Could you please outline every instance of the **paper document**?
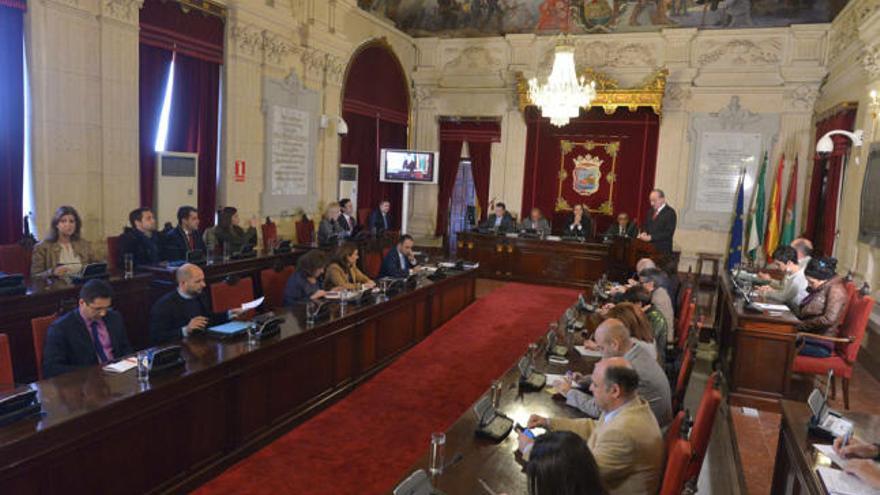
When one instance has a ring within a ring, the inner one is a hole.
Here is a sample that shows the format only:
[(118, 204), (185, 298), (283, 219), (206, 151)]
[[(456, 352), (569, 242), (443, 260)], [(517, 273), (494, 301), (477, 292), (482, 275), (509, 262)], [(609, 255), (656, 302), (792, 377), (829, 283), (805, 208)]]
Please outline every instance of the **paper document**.
[(820, 453), (824, 455), (829, 458), (832, 462), (840, 467), (846, 469), (847, 461), (835, 452), (832, 445), (826, 444), (814, 444), (813, 447)]
[(589, 350), (582, 346), (575, 346), (575, 348), (580, 355), (585, 357), (589, 357), (602, 358), (602, 352), (598, 350)]
[(557, 374), (545, 373), (546, 379), (546, 384), (552, 386), (558, 381), (565, 381), (566, 375), (562, 374)]
[(137, 367), (137, 357), (132, 356), (111, 364), (105, 365), (102, 370), (113, 373), (123, 373), (127, 371)]
[(242, 308), (241, 306), (242, 311), (248, 311), (254, 309), (255, 309), (260, 306), (263, 302), (265, 297), (261, 297), (257, 299), (243, 304), (242, 303)]
[(754, 302), (752, 305), (759, 309), (769, 311), (790, 312), (789, 307), (783, 304), (776, 304), (768, 303)]
[(829, 493), (833, 495), (880, 495), (880, 490), (874, 489), (855, 476), (840, 470), (837, 470), (826, 467), (817, 468), (818, 473)]

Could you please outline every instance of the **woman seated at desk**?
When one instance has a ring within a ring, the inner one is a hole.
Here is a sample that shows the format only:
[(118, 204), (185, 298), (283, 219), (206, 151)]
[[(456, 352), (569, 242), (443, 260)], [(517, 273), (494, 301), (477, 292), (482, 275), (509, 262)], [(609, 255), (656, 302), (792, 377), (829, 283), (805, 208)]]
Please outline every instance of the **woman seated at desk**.
[(320, 249), (313, 249), (298, 259), (296, 266), (296, 271), (288, 280), (284, 291), (283, 304), (289, 306), (298, 303), (302, 303), (319, 299), (326, 295), (326, 291), (321, 289), (326, 262), (326, 255)]
[(359, 290), (363, 288), (373, 288), (376, 284), (358, 268), (356, 264), (359, 257), (359, 251), (356, 244), (352, 243), (346, 243), (336, 249), (332, 260), (327, 268), (324, 283), (324, 288), (329, 289), (335, 287), (351, 290)]
[(240, 220), (236, 208), (232, 207), (224, 207), (220, 212), (218, 225), (213, 229), (213, 233), (219, 245), (224, 246), (228, 246), (226, 251), (230, 254), (239, 253), (246, 245), (255, 246), (257, 242), (257, 232), (255, 226), (256, 219), (250, 219), (248, 230), (246, 230), (239, 226)]
[(83, 267), (95, 261), (89, 242), (80, 237), (82, 224), (80, 216), (72, 206), (61, 206), (56, 211), (51, 222), (51, 229), (48, 237), (34, 247), (32, 258), (31, 276), (73, 276), (81, 272)]
[(337, 244), (340, 238), (346, 236), (347, 232), (339, 225), (338, 220), (341, 211), (338, 203), (333, 202), (327, 207), (318, 229), (318, 240), (319, 246), (324, 247), (332, 246)]
[[(808, 284), (808, 295), (803, 299), (797, 312), (797, 316), (803, 321), (795, 327), (797, 331), (815, 334), (834, 338), (838, 337), (839, 328), (844, 316), (843, 311), (847, 304), (848, 294), (842, 278), (836, 274), (837, 259), (830, 257), (815, 257), (810, 260), (805, 270), (805, 274)], [(834, 348), (834, 343), (827, 341), (806, 337), (798, 354), (821, 358), (830, 356)]]
[(576, 204), (573, 209), (573, 211), (565, 225), (563, 232), (563, 236), (568, 237), (575, 237), (588, 239), (592, 237), (592, 221), (589, 215), (581, 204)]

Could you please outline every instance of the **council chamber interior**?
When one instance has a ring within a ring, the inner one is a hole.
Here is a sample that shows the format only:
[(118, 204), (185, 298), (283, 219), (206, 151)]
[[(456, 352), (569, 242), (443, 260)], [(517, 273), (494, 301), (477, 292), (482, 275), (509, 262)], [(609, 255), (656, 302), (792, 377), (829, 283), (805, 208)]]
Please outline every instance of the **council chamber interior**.
[(583, 495), (620, 494), (880, 494), (880, 310), (875, 306), (880, 225), (880, 0), (0, 0), (0, 436), (0, 493), (194, 493)]

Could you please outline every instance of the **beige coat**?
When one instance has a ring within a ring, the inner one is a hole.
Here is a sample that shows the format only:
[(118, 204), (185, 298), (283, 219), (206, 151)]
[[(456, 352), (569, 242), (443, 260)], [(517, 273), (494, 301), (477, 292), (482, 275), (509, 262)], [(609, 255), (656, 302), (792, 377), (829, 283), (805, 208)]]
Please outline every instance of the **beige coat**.
[[(51, 275), (53, 269), (59, 264), (61, 255), (61, 245), (56, 242), (42, 241), (35, 246), (33, 250), (31, 270), (31, 276), (46, 276)], [(83, 239), (74, 241), (70, 241), (74, 252), (80, 259), (83, 265), (95, 262), (95, 258), (89, 242)]]
[(551, 429), (572, 431), (585, 439), (598, 465), (601, 477), (610, 495), (655, 495), (659, 490), (664, 462), (664, 445), (661, 431), (648, 403), (639, 397), (622, 406), (620, 412), (605, 424), (605, 413), (598, 420), (584, 419), (553, 418), (550, 423)]
[(355, 265), (351, 269), (351, 280), (348, 275), (338, 263), (334, 262), (327, 267), (324, 279), (324, 289), (329, 290), (336, 288), (340, 288), (352, 290), (359, 290), (362, 284), (371, 282), (371, 279), (362, 272)]

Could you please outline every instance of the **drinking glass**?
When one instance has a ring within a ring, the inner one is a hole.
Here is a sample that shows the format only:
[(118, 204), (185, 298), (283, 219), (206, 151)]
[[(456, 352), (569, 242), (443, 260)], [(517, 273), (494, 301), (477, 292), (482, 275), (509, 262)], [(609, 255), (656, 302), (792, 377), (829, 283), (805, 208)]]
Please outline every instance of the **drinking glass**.
[(229, 243), (227, 242), (223, 242), (222, 245), (222, 251), (223, 261), (225, 262), (229, 261), (230, 257)]
[(432, 476), (437, 476), (442, 472), (444, 460), (446, 437), (445, 433), (441, 432), (432, 433), (430, 448), (430, 453), (429, 470)]
[(313, 301), (306, 302), (306, 308), (307, 324), (314, 324), (319, 308), (320, 308), (319, 304)]
[(340, 292), (340, 297), (339, 301), (340, 307), (344, 312), (344, 310), (348, 301), (349, 296), (350, 298), (350, 293), (348, 289), (342, 289)]
[(493, 408), (497, 408), (499, 407), (502, 390), (502, 385), (501, 381), (497, 380), (492, 382), (491, 389), (491, 400)]
[(124, 276), (127, 280), (134, 276), (134, 264), (133, 255), (130, 253), (126, 253), (124, 256)]
[(253, 346), (257, 345), (259, 341), (259, 335), (258, 331), (256, 324), (251, 323), (247, 328), (248, 345)]
[(145, 382), (149, 380), (149, 374), (152, 367), (152, 363), (153, 355), (152, 351), (139, 351), (137, 354), (137, 376), (139, 382)]

